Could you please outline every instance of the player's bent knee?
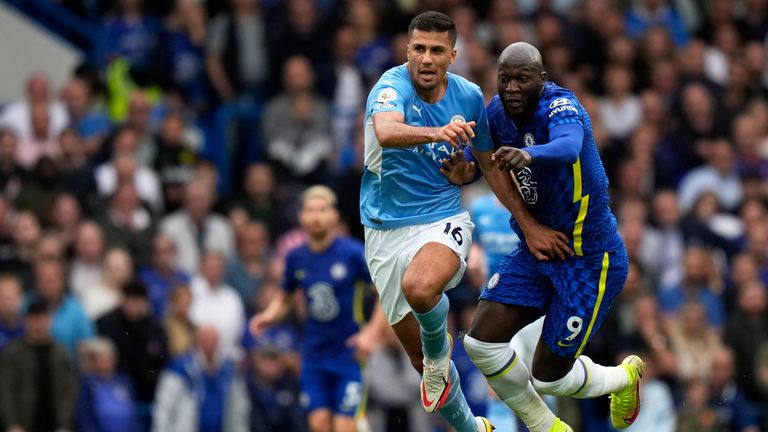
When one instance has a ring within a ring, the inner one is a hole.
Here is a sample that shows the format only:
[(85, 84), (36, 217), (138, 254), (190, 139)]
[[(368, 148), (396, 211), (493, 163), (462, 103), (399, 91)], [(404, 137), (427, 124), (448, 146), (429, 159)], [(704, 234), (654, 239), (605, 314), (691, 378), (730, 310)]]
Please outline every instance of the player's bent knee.
[(527, 385), (528, 376), (527, 372), (508, 374), (509, 371), (516, 367), (525, 367), (519, 357), (510, 347), (508, 343), (491, 343), (480, 341), (466, 334), (463, 340), (465, 350), (473, 362), (484, 375), (489, 379), (496, 377), (506, 376), (517, 385), (522, 387)]
[(406, 276), (402, 279), (401, 286), (404, 294), (411, 307), (418, 311), (425, 312), (434, 307), (435, 300), (442, 292), (441, 287), (419, 278)]

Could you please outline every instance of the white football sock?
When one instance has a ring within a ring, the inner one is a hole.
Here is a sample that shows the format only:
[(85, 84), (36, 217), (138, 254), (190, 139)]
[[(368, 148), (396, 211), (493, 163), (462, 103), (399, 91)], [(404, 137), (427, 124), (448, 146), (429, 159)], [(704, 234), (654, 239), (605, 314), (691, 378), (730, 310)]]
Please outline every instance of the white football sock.
[(510, 407), (532, 432), (547, 432), (553, 425), (555, 416), (536, 392), (531, 383), (529, 371), (525, 364), (511, 348), (509, 343), (489, 343), (480, 341), (467, 335), (463, 340), (466, 351), (474, 363), (485, 376), (489, 384), (503, 401)]
[(592, 398), (619, 391), (628, 385), (630, 379), (625, 369), (617, 366), (609, 367), (596, 364), (589, 357), (581, 355), (576, 361), (571, 371), (558, 381), (552, 382), (545, 382), (532, 378), (534, 388), (543, 394), (572, 396), (576, 398)]

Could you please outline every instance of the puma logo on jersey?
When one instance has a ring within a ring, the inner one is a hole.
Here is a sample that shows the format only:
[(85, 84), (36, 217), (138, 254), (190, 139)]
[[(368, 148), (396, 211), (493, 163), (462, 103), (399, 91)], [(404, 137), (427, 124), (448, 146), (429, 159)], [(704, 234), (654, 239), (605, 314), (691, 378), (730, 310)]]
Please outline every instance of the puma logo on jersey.
[(418, 113), (419, 117), (423, 116), (422, 115), (421, 110), (424, 108), (422, 107), (417, 107), (414, 103), (411, 108)]

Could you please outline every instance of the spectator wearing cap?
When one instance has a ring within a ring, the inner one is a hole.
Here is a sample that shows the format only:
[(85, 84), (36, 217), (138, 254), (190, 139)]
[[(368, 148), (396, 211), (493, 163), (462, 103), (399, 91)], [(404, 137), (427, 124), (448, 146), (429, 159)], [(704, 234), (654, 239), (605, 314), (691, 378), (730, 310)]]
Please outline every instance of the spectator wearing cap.
[(63, 346), (56, 343), (51, 333), (52, 315), (48, 302), (41, 300), (32, 302), (27, 309), (24, 336), (7, 346), (0, 357), (0, 412), (8, 431), (27, 431), (31, 432), (64, 431), (72, 430), (75, 408), (77, 388), (74, 365)]
[(85, 343), (83, 351), (85, 356), (89, 357), (86, 363), (90, 363), (92, 370), (81, 378), (78, 396), (76, 420), (77, 430), (81, 432), (99, 432), (103, 431), (118, 432), (141, 432), (135, 397), (131, 383), (127, 376), (116, 372), (117, 354), (114, 344), (109, 338), (97, 337)]
[[(152, 400), (159, 375), (168, 360), (167, 340), (164, 330), (159, 322), (151, 315), (146, 286), (140, 282), (131, 281), (122, 286), (122, 300), (118, 307), (97, 321), (97, 327), (100, 334), (106, 336), (115, 343), (118, 354), (118, 369), (124, 372), (130, 377), (136, 391), (137, 401), (146, 407)], [(149, 414), (142, 412), (142, 416)]]
[(247, 375), (247, 383), (252, 409), (250, 418), (251, 430), (255, 432), (303, 432), (307, 430), (305, 417), (300, 407), (298, 382), (291, 372), (292, 358), (297, 355), (298, 336), (295, 330), (287, 324), (268, 329), (257, 338), (253, 338), (250, 332), (246, 331), (244, 344), (248, 350)]
[(249, 430), (248, 419), (250, 410), (245, 382), (232, 360), (220, 356), (218, 346), (219, 340), (216, 328), (209, 326), (202, 326), (196, 333), (195, 349), (175, 359), (162, 374), (157, 389), (154, 406), (152, 431), (161, 432), (188, 432), (221, 430), (231, 432), (245, 432)]

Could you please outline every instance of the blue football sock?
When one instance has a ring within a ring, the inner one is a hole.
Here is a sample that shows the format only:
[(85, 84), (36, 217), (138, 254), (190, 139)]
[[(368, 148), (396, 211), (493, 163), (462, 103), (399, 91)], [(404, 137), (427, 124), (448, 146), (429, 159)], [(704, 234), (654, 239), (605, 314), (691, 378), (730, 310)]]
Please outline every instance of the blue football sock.
[(449, 424), (455, 428), (457, 432), (477, 432), (477, 424), (474, 416), (469, 407), (464, 395), (461, 390), (459, 375), (453, 361), (451, 361), (451, 389), (444, 405), (438, 412)]
[(448, 352), (449, 348), (447, 337), (447, 316), (449, 309), (449, 301), (447, 295), (443, 294), (440, 300), (433, 309), (423, 314), (414, 312), (416, 318), (420, 325), (420, 331), (422, 343), (422, 347), (425, 357), (434, 359), (442, 357)]

